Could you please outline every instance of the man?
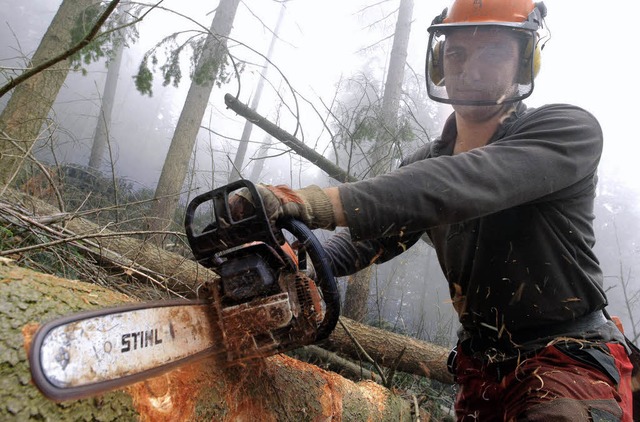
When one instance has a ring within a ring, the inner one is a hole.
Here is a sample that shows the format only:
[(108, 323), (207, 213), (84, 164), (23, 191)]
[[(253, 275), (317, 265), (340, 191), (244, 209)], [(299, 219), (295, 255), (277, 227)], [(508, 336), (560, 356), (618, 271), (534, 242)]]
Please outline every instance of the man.
[(521, 101), (531, 94), (540, 58), (540, 35), (546, 8), (529, 0), (457, 0), (431, 24), (427, 60), (427, 85), (430, 98), (453, 105), (454, 112), (445, 124), (441, 137), (412, 155), (396, 171), (367, 180), (325, 189), (313, 186), (294, 191), (286, 187), (260, 186), (259, 190), (272, 221), (286, 215), (298, 218), (313, 228), (349, 227), (349, 231), (336, 234), (325, 244), (337, 276), (349, 275), (375, 262), (383, 262), (403, 252), (426, 233), (435, 248), (461, 325), (457, 350), (449, 359), (460, 388), (455, 406), (458, 420), (572, 420), (631, 420), (630, 363), (622, 334), (603, 312), (607, 302), (602, 286), (603, 276), (594, 252), (593, 209), (598, 165), (602, 149), (602, 131), (594, 116), (576, 106), (557, 104), (529, 110)]

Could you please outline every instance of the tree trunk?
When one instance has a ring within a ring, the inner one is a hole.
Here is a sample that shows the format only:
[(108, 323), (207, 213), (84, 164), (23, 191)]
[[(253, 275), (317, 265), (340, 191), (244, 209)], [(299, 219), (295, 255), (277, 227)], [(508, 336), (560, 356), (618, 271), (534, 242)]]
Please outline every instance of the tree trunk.
[(386, 124), (390, 124), (396, 126), (399, 107), (402, 94), (402, 86), (404, 78), (404, 69), (406, 65), (414, 4), (414, 0), (401, 0), (399, 8), (398, 15), (390, 58), (385, 85), (383, 100), (383, 117)]
[(102, 98), (100, 111), (98, 115), (96, 128), (89, 160), (88, 167), (95, 170), (100, 170), (105, 149), (109, 140), (109, 130), (111, 123), (111, 118), (121, 60), (123, 48), (121, 44), (117, 49), (115, 57), (109, 64), (107, 73), (107, 77)]
[[(259, 104), (262, 92), (269, 68), (270, 64), (270, 60), (277, 40), (279, 31), (286, 9), (283, 3), (281, 8), (277, 23), (273, 33), (269, 48), (263, 65), (264, 69), (260, 74), (258, 83), (250, 105), (251, 109), (256, 110)], [(248, 119), (245, 123), (243, 131), (230, 174), (228, 181), (230, 183), (240, 179), (246, 153), (253, 126), (253, 125)]]
[[(3, 341), (3, 350), (0, 356), (2, 371), (2, 388), (0, 392), (0, 420), (26, 420), (35, 419), (63, 421), (78, 420), (124, 421), (131, 420), (164, 421), (202, 420), (227, 421), (250, 420), (273, 421), (328, 420), (361, 421), (365, 420), (388, 421), (414, 421), (411, 404), (384, 388), (370, 381), (354, 383), (334, 374), (282, 355), (230, 367), (212, 358), (207, 358), (185, 365), (165, 374), (98, 397), (56, 404), (45, 399), (29, 381), (30, 377), (26, 355), (31, 337), (40, 323), (64, 314), (131, 301), (126, 296), (86, 283), (61, 279), (17, 267), (5, 261), (0, 261), (0, 331)], [(428, 415), (422, 414), (423, 420), (428, 420)]]
[[(384, 173), (390, 169), (393, 146), (397, 141), (396, 136), (398, 125), (398, 112), (403, 83), (413, 10), (413, 0), (401, 0), (400, 4), (384, 91), (382, 113), (382, 121), (383, 129), (378, 132), (379, 136), (372, 148), (371, 161), (371, 175), (376, 176)], [(369, 268), (352, 276), (346, 294), (346, 303), (351, 303), (348, 312), (359, 318), (364, 318), (367, 314), (372, 272)]]
[[(23, 161), (40, 135), (43, 126), (47, 119), (51, 108), (67, 76), (70, 66), (70, 60), (66, 59), (58, 63), (18, 85), (14, 90), (10, 99), (0, 117), (0, 129), (3, 139), (0, 144), (0, 158), (2, 162), (0, 169), (0, 188), (9, 185), (22, 165)], [(64, 52), (72, 46), (71, 30), (86, 10), (97, 2), (94, 0), (64, 0), (60, 6), (31, 60), (31, 66), (36, 66)]]
[(422, 341), (402, 335), (366, 325), (341, 317), (342, 324), (338, 325), (327, 340), (321, 346), (348, 356), (357, 360), (362, 359), (360, 351), (355, 347), (351, 337), (352, 335), (372, 359), (382, 366), (393, 368), (403, 372), (419, 375), (439, 381), (446, 384), (453, 384), (453, 378), (447, 369), (446, 362), (450, 350), (444, 347)]
[(357, 322), (365, 322), (367, 318), (368, 302), (370, 291), (370, 280), (376, 267), (370, 266), (348, 277), (347, 286), (345, 294), (345, 301), (343, 307), (343, 315)]
[(155, 230), (163, 230), (170, 227), (187, 173), (189, 163), (201, 124), (215, 80), (216, 75), (226, 52), (226, 40), (231, 31), (239, 0), (222, 0), (218, 6), (195, 71), (199, 78), (192, 81), (167, 154), (155, 193), (155, 200), (150, 221), (150, 229)]
[[(95, 170), (100, 170), (105, 149), (109, 140), (109, 129), (111, 125), (111, 116), (114, 103), (120, 69), (124, 47), (124, 38), (116, 47), (115, 53), (113, 59), (109, 62), (108, 67), (107, 75), (102, 96), (101, 106), (97, 121), (88, 167)], [(119, 25), (126, 25), (128, 15), (131, 7), (129, 4), (120, 12)]]
[(263, 141), (258, 151), (254, 162), (249, 180), (255, 183), (259, 183), (266, 157), (271, 146), (272, 138), (270, 135), (266, 135), (263, 139)]

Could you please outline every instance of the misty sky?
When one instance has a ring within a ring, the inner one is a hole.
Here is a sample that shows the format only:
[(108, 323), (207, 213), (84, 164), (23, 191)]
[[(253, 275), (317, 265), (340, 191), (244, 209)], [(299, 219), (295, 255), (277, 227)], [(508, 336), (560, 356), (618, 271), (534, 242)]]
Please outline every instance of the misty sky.
[[(635, 99), (640, 96), (640, 89), (635, 81), (637, 72), (631, 64), (634, 48), (629, 47), (629, 40), (637, 38), (634, 28), (640, 12), (640, 3), (627, 0), (613, 0), (607, 11), (577, 0), (546, 0), (549, 15), (547, 21), (551, 36), (543, 51), (541, 71), (536, 81), (536, 89), (527, 103), (533, 106), (551, 102), (567, 102), (581, 106), (594, 113), (601, 123), (605, 133), (604, 169), (629, 183), (632, 191), (640, 193), (633, 152), (638, 151), (638, 137), (630, 127), (635, 118)], [(369, 22), (385, 17), (399, 3), (395, 0), (384, 7), (365, 7), (378, 3), (356, 1), (328, 0), (313, 2), (296, 0), (289, 2), (273, 60), (292, 87), (308, 100), (318, 104), (321, 97), (326, 103), (331, 100), (337, 81), (356, 72), (366, 63), (379, 68), (382, 75), (390, 43), (379, 42), (393, 32), (394, 20), (369, 28)], [(5, 43), (0, 65), (12, 66), (11, 58), (32, 52), (61, 1), (42, 1), (28, 0), (17, 4), (9, 0), (0, 0), (0, 35)], [(123, 66), (129, 74), (121, 75), (118, 100), (125, 104), (135, 93), (129, 75), (134, 72), (143, 53), (161, 38), (175, 31), (195, 27), (192, 22), (176, 15), (158, 10), (149, 15), (140, 26), (141, 39), (126, 53)], [(265, 54), (272, 36), (261, 24), (274, 28), (279, 12), (279, 4), (270, 2), (247, 2), (251, 10), (244, 4), (240, 5), (231, 37)], [(427, 36), (426, 26), (449, 2), (416, 0), (408, 61), (411, 71), (423, 74)], [(162, 3), (165, 8), (177, 10), (207, 27), (211, 24), (213, 6), (203, 2), (187, 2), (168, 0)], [(158, 86), (155, 90), (155, 97), (147, 102), (172, 101), (175, 116), (180, 112), (189, 81), (185, 78), (178, 89)], [(223, 115), (219, 124), (236, 118), (225, 108), (222, 98), (225, 92), (237, 93), (237, 86), (232, 84), (212, 92), (211, 105)], [(82, 92), (77, 95), (84, 98), (96, 93), (104, 82), (104, 66), (92, 66), (91, 82), (93, 93)], [(242, 75), (241, 98), (248, 102), (255, 85), (257, 70)], [(311, 116), (305, 123), (305, 138), (316, 139), (321, 129), (308, 111), (303, 117)], [(260, 65), (263, 59), (256, 54), (237, 48), (238, 54)], [(259, 110), (268, 115), (270, 98), (268, 92)], [(114, 119), (131, 117), (123, 105), (123, 116), (114, 111)], [(134, 159), (130, 165), (123, 165), (122, 169), (139, 167)], [(143, 182), (148, 183), (157, 176), (153, 175)], [(70, 76), (71, 82), (83, 77)], [(364, 54), (361, 48), (372, 45)], [(271, 77), (279, 71), (270, 69)], [(74, 90), (74, 83), (68, 83), (69, 88)], [(230, 135), (237, 129), (232, 125)], [(165, 114), (160, 119), (171, 118)], [(356, 12), (366, 10), (366, 14)]]

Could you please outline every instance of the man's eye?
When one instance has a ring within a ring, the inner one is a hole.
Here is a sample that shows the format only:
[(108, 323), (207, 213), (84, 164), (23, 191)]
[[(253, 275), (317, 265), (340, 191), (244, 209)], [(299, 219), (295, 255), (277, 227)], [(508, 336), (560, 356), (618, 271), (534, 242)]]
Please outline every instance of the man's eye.
[(454, 61), (460, 61), (464, 59), (464, 54), (462, 51), (458, 50), (447, 50), (445, 53), (445, 57), (447, 60)]
[(496, 60), (503, 61), (508, 59), (511, 57), (511, 53), (507, 49), (498, 47), (492, 47), (483, 49), (480, 53), (480, 56), (486, 59), (491, 60)]

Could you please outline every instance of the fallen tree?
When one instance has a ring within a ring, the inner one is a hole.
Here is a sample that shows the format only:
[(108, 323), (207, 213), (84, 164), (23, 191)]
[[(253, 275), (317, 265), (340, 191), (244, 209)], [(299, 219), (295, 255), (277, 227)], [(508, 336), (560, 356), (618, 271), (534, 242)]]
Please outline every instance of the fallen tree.
[[(160, 289), (169, 295), (195, 298), (199, 287), (217, 277), (213, 272), (191, 260), (177, 254), (169, 252), (151, 242), (140, 240), (95, 224), (76, 213), (62, 212), (57, 208), (42, 200), (8, 188), (0, 199), (0, 218), (11, 224), (22, 224), (38, 228), (51, 239), (72, 244), (77, 247), (81, 253), (89, 254), (105, 265), (119, 267), (135, 276), (152, 283), (161, 284)], [(139, 237), (143, 237), (145, 233), (141, 231)], [(43, 249), (49, 245), (42, 245)]]
[[(453, 384), (453, 379), (446, 366), (449, 349), (377, 328), (365, 325), (346, 318), (341, 318), (341, 321), (323, 346), (331, 350), (347, 355), (356, 360), (365, 361), (369, 359), (362, 355), (364, 351), (376, 364), (404, 372), (419, 375), (439, 381), (446, 384)], [(362, 349), (354, 345), (354, 338)]]

